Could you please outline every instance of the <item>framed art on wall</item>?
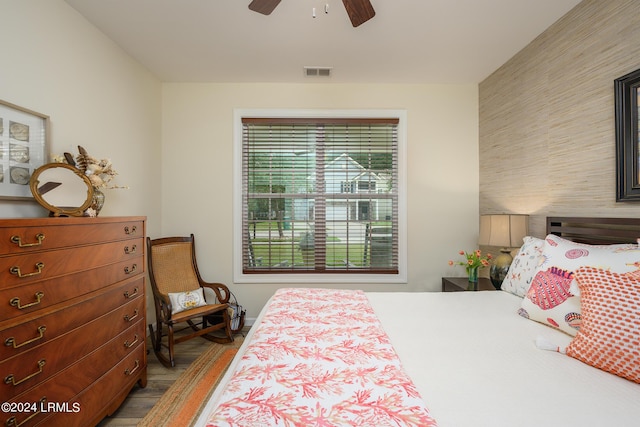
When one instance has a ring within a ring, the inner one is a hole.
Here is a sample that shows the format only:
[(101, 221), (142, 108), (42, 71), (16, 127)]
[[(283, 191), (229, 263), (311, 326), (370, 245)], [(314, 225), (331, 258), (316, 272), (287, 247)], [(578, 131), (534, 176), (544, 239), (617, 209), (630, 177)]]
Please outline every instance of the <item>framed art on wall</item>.
[(49, 133), (48, 129), (49, 123), (49, 116), (26, 109), (4, 101), (0, 100), (0, 200), (34, 199), (30, 190), (29, 183), (32, 173), (46, 162)]
[(640, 69), (614, 80), (615, 94), (615, 116), (617, 183), (616, 201), (620, 202), (629, 201), (640, 201), (640, 116), (639, 112), (640, 100)]

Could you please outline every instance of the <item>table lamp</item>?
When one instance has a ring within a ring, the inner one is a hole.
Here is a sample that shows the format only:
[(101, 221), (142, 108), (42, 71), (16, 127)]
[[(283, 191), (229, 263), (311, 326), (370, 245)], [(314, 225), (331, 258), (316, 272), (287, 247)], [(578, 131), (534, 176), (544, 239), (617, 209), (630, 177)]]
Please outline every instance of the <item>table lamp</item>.
[(499, 290), (506, 275), (513, 259), (510, 253), (512, 248), (522, 246), (524, 237), (528, 234), (528, 215), (506, 214), (496, 214), (494, 215), (481, 215), (480, 220), (479, 245), (501, 247), (500, 253), (494, 260), (490, 268), (490, 278), (494, 287)]

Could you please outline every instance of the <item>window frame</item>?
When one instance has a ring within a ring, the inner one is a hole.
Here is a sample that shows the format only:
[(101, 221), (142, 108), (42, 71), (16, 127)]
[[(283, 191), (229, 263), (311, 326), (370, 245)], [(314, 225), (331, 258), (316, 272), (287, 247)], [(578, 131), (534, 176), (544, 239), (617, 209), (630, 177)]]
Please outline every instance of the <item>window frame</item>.
[[(234, 109), (233, 131), (233, 266), (235, 283), (394, 283), (407, 283), (407, 177), (406, 136), (407, 122), (405, 110), (342, 110), (256, 109)], [(289, 273), (285, 274), (271, 273), (244, 273), (243, 269), (242, 184), (242, 146), (243, 126), (242, 121), (243, 117), (266, 118), (348, 118), (357, 119), (394, 118), (398, 119), (398, 232), (398, 272), (393, 274), (382, 273)]]

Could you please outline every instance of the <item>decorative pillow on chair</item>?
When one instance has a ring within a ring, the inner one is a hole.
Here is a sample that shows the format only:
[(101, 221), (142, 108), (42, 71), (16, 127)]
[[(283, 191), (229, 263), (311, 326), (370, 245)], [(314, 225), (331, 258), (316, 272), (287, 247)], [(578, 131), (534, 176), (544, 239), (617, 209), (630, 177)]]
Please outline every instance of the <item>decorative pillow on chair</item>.
[(573, 275), (578, 268), (585, 266), (590, 266), (617, 273), (625, 273), (640, 269), (640, 251), (637, 245), (630, 244), (618, 245), (591, 245), (576, 243), (554, 235), (548, 235), (543, 250), (541, 264), (536, 272), (526, 296), (523, 300), (519, 312), (523, 316), (559, 329), (571, 335), (575, 336), (581, 325), (581, 311), (580, 298), (576, 290)]
[(177, 293), (168, 293), (169, 298), (171, 302), (172, 308), (172, 314), (178, 313), (186, 310), (206, 305), (207, 304), (205, 300), (203, 292), (203, 288), (199, 288), (195, 290)]
[(515, 256), (506, 276), (501, 286), (501, 290), (511, 293), (520, 297), (524, 297), (527, 293), (533, 279), (541, 262), (545, 240), (529, 236), (523, 238), (524, 243)]
[(640, 384), (640, 272), (620, 274), (589, 267), (582, 267), (576, 271), (574, 276), (581, 291), (582, 309), (582, 327), (565, 351), (568, 355), (597, 368), (606, 371)]

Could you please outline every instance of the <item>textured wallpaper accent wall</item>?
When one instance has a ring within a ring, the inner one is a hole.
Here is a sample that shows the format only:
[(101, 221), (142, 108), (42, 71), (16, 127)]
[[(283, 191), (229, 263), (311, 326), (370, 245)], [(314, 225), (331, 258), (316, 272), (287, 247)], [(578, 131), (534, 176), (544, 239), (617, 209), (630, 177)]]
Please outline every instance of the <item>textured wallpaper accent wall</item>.
[(636, 0), (584, 0), (479, 85), (479, 154), (480, 214), (505, 213), (531, 214), (530, 229), (531, 235), (544, 236), (546, 216), (558, 215), (627, 217), (640, 215), (640, 203), (615, 203), (615, 186), (614, 79), (640, 68), (640, 2)]

